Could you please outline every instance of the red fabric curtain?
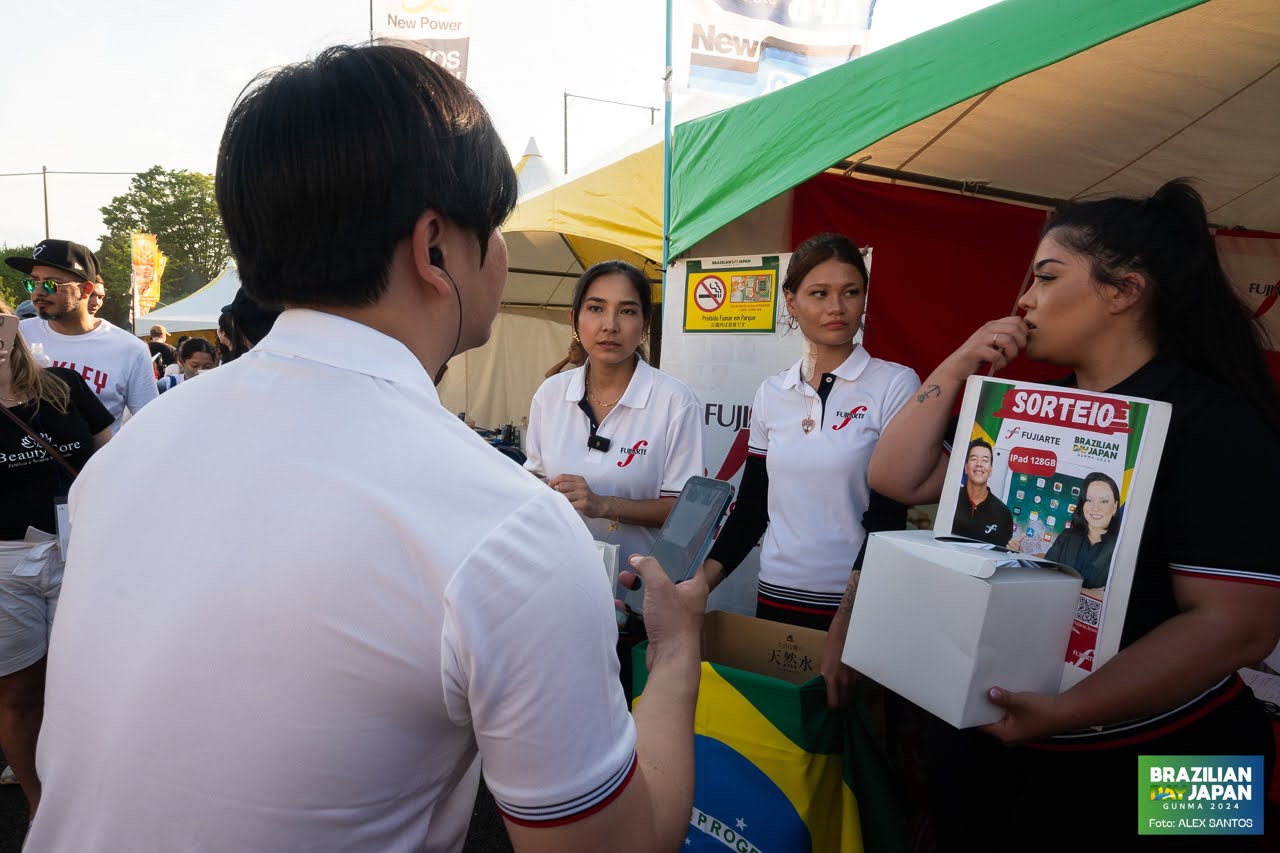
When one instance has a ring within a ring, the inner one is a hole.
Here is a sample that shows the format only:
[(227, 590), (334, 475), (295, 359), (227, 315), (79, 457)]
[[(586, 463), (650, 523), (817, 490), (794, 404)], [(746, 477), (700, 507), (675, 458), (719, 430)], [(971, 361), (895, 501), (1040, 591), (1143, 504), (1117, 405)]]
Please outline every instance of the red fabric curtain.
[[(1041, 210), (948, 193), (822, 174), (795, 188), (792, 224), (792, 248), (814, 234), (826, 231), (842, 233), (862, 246), (873, 246), (865, 337), (867, 350), (873, 356), (911, 366), (922, 379), (983, 323), (1010, 314), (1031, 261), (1047, 214)], [(1065, 370), (1021, 358), (1000, 375), (1037, 382), (1065, 375)]]
[[(818, 232), (835, 231), (873, 249), (865, 343), (871, 355), (911, 366), (923, 379), (982, 323), (1010, 313), (1032, 258), (1047, 214), (1042, 210), (925, 189), (854, 179), (824, 173), (795, 188), (791, 248)], [(1280, 291), (1273, 266), (1280, 255), (1280, 235), (1259, 232), (1218, 231), (1220, 255), (1227, 242), (1254, 246), (1249, 252), (1235, 251), (1272, 267), (1242, 266), (1238, 258), (1224, 256), (1223, 263), (1245, 302), (1264, 320), (1276, 348), (1280, 343)], [(1021, 357), (1000, 375), (1035, 382), (1060, 377), (1067, 371)], [(1280, 352), (1265, 353), (1274, 379), (1280, 384)]]

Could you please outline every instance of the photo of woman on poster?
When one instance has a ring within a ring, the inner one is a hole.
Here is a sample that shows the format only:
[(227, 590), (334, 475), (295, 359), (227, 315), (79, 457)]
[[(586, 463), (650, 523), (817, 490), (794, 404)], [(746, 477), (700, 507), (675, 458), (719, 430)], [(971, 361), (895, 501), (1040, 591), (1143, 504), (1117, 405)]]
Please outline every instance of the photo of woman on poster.
[(1082, 575), (1084, 590), (1105, 587), (1110, 570), (1116, 540), (1121, 524), (1121, 504), (1119, 488), (1112, 478), (1102, 472), (1093, 472), (1085, 478), (1080, 502), (1071, 516), (1071, 526), (1056, 538), (1046, 554), (1046, 559), (1071, 567)]

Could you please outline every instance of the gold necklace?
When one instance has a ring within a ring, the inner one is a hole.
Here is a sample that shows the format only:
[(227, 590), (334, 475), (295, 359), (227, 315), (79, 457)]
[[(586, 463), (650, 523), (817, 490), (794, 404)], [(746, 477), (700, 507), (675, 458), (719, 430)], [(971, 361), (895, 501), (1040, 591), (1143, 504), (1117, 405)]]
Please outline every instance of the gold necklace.
[(589, 386), (588, 385), (587, 390), (588, 397), (590, 401), (604, 408), (611, 408), (619, 403), (623, 396), (625, 396), (625, 392), (612, 402), (606, 402), (595, 397), (590, 391)]
[[(592, 394), (590, 390), (589, 381), (584, 375), (584, 384), (586, 388), (587, 395), (590, 401), (604, 408), (611, 408), (617, 405), (625, 394), (626, 388), (618, 398), (611, 402), (607, 402), (599, 399)], [(628, 385), (629, 388), (629, 380)]]

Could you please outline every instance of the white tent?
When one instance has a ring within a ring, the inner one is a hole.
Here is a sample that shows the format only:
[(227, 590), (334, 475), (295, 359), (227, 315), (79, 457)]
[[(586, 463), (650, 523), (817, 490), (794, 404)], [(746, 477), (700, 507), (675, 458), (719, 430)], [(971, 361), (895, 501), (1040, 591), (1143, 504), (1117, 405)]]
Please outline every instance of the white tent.
[(138, 319), (138, 332), (142, 334), (153, 325), (163, 325), (169, 333), (176, 333), (216, 329), (222, 307), (231, 303), (240, 287), (240, 281), (234, 261), (228, 261), (222, 272), (211, 282), (188, 296), (163, 308), (151, 312)]

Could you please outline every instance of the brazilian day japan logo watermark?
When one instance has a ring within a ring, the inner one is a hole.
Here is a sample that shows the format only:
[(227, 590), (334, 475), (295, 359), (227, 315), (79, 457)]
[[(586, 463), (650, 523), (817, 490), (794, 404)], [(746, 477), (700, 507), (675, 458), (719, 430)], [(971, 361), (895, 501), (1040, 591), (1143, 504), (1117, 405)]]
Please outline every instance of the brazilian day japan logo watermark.
[(1138, 763), (1138, 835), (1263, 835), (1265, 788), (1263, 757), (1259, 756), (1140, 756)]

